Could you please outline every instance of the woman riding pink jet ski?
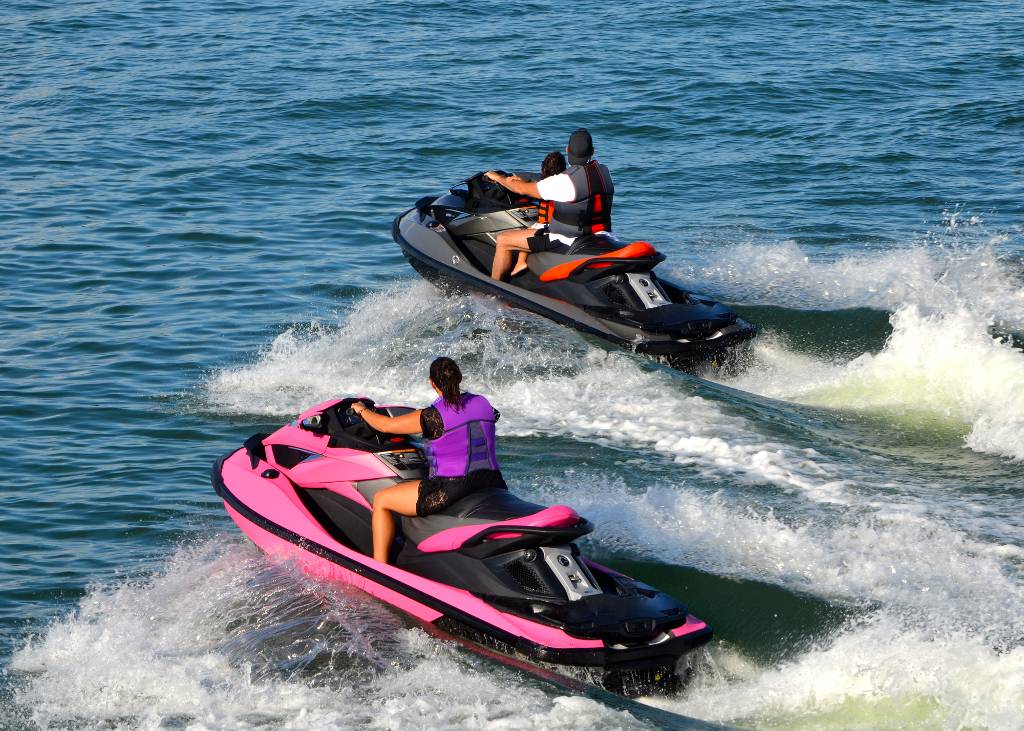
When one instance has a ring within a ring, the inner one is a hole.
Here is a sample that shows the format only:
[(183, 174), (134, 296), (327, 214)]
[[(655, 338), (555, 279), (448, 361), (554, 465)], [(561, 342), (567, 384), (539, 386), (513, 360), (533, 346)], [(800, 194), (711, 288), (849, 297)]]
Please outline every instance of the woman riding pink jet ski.
[(374, 559), (386, 564), (395, 531), (393, 512), (408, 516), (425, 516), (442, 510), (473, 491), (483, 488), (507, 488), (496, 457), (495, 426), (499, 414), (483, 396), (460, 392), (462, 373), (453, 359), (440, 357), (431, 362), (428, 381), (439, 397), (431, 406), (394, 417), (379, 414), (362, 402), (351, 407), (371, 428), (390, 434), (423, 434), (429, 471), (427, 479), (407, 481), (377, 492), (373, 500), (372, 526)]

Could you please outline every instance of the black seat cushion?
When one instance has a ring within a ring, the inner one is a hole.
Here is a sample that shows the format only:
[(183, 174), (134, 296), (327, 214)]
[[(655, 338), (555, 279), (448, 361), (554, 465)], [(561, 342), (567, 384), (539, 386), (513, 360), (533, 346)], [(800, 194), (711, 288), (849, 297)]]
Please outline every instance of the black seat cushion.
[(543, 510), (548, 506), (528, 502), (518, 497), (508, 490), (500, 488), (487, 488), (474, 491), (448, 508), (445, 512), (452, 512), (460, 518), (480, 519), (495, 522), (534, 514)]
[(459, 526), (494, 523), (535, 514), (546, 509), (546, 506), (528, 502), (517, 497), (508, 490), (501, 488), (485, 488), (473, 492), (443, 510), (425, 517), (402, 517), (402, 529), (406, 538), (417, 544), (440, 531)]
[(588, 255), (599, 255), (614, 251), (626, 245), (625, 243), (610, 235), (603, 235), (587, 234), (576, 239), (568, 250), (567, 255), (571, 256)]

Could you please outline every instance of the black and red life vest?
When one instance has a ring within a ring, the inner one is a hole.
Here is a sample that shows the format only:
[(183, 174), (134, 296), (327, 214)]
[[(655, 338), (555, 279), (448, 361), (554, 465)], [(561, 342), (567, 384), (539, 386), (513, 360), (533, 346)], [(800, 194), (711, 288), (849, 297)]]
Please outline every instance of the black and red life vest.
[(538, 208), (538, 223), (548, 226), (549, 232), (574, 239), (584, 235), (611, 231), (611, 213), (614, 188), (608, 168), (592, 159), (585, 164), (572, 166), (565, 171), (574, 185), (576, 198), (571, 202), (541, 201)]

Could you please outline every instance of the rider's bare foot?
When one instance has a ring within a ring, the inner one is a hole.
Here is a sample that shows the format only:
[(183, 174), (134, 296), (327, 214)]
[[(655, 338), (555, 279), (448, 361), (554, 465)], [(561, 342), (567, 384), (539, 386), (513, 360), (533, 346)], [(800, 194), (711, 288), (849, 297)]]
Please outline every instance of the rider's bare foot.
[(522, 273), (528, 269), (528, 266), (524, 263), (522, 264), (517, 264), (512, 270), (510, 276), (514, 277)]

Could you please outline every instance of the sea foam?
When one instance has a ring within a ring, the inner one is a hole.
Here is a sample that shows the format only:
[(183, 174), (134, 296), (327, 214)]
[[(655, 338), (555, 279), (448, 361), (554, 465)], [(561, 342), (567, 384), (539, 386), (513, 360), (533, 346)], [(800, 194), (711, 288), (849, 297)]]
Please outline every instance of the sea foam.
[[(1024, 288), (1018, 274), (995, 254), (1002, 239), (996, 237), (974, 247), (913, 247), (885, 252), (867, 252), (824, 261), (814, 260), (795, 244), (733, 246), (715, 252), (722, 263), (689, 266), (683, 273), (711, 291), (744, 300), (811, 309), (866, 307), (889, 310), (892, 332), (881, 351), (847, 359), (830, 359), (799, 352), (788, 345), (783, 333), (768, 333), (757, 341), (755, 365), (739, 377), (723, 380), (734, 387), (775, 398), (843, 410), (859, 410), (899, 417), (909, 422), (936, 419), (963, 426), (964, 443), (973, 450), (1024, 460), (1024, 355), (1004, 333), (1024, 330)], [(738, 266), (737, 261), (753, 262), (749, 267)]]
[(16, 688), (14, 700), (38, 727), (183, 728), (193, 731), (247, 728), (301, 729), (376, 728), (475, 729), (639, 729), (652, 727), (627, 712), (610, 708), (594, 700), (565, 693), (425, 633), (376, 600), (344, 586), (312, 582), (288, 566), (274, 566), (254, 548), (220, 537), (176, 551), (160, 573), (147, 580), (92, 587), (72, 615), (59, 619), (15, 654), (10, 667)]
[[(855, 618), (789, 659), (768, 666), (751, 662), (733, 645), (712, 645), (712, 665), (701, 668), (694, 685), (680, 698), (648, 702), (689, 716), (758, 728), (1017, 728), (1024, 681), (1024, 649), (1019, 646), (1020, 617), (1024, 615), (1024, 585), (1013, 563), (1022, 559), (1020, 548), (976, 540), (932, 517), (888, 511), (836, 509), (802, 520), (751, 505), (742, 494), (701, 494), (682, 485), (643, 485), (575, 469), (560, 477), (538, 477), (534, 484), (547, 500), (570, 503), (598, 524), (594, 547), (636, 559), (691, 566), (722, 576), (761, 581), (826, 598), (854, 609)], [(749, 607), (753, 620), (761, 609)]]
[(233, 413), (289, 416), (318, 401), (342, 394), (362, 394), (394, 402), (428, 404), (436, 397), (425, 380), (429, 363), (438, 353), (456, 356), (467, 374), (467, 388), (485, 393), (502, 411), (501, 433), (508, 436), (557, 435), (616, 447), (651, 449), (709, 475), (724, 474), (742, 480), (774, 484), (822, 501), (845, 501), (843, 475), (812, 447), (794, 447), (766, 437), (746, 418), (730, 413), (715, 401), (693, 394), (692, 381), (649, 365), (640, 357), (596, 346), (558, 326), (483, 297), (442, 298), (426, 283), (403, 284), (366, 298), (334, 328), (317, 325), (286, 330), (251, 362), (212, 373), (203, 386), (201, 408)]

